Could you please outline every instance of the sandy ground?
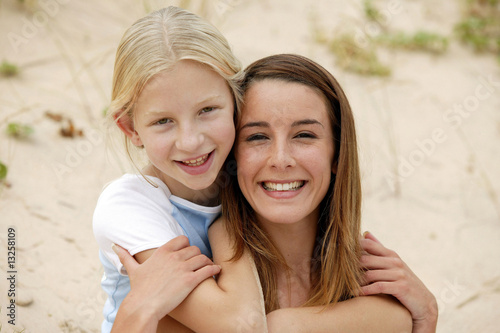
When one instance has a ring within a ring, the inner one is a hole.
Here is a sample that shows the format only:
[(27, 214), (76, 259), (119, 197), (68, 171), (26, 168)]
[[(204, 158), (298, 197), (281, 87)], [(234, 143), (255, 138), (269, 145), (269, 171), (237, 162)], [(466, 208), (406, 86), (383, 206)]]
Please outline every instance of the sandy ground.
[[(494, 57), (477, 55), (453, 40), (446, 55), (438, 56), (415, 52), (389, 51), (383, 55), (392, 68), (393, 75), (387, 79), (362, 77), (340, 70), (326, 47), (314, 41), (312, 27), (319, 26), (328, 35), (348, 28), (363, 33), (375, 33), (362, 17), (362, 1), (219, 0), (201, 4), (191, 0), (190, 9), (206, 16), (225, 34), (244, 65), (269, 54), (291, 52), (311, 57), (333, 72), (344, 87), (355, 111), (359, 136), (364, 190), (363, 229), (371, 231), (390, 248), (396, 249), (436, 296), (440, 306), (439, 332), (500, 332), (497, 322), (500, 314), (500, 145), (500, 67)], [(99, 332), (104, 298), (99, 284), (102, 273), (91, 228), (92, 213), (102, 186), (130, 168), (125, 160), (108, 150), (106, 136), (101, 130), (102, 112), (109, 103), (114, 52), (124, 29), (149, 10), (180, 2), (124, 0), (116, 2), (39, 0), (44, 6), (28, 11), (15, 1), (0, 1), (0, 58), (18, 64), (21, 71), (19, 76), (0, 79), (0, 160), (9, 167), (8, 184), (0, 189), (0, 332)], [(378, 1), (378, 7), (389, 12), (388, 23), (391, 28), (412, 31), (426, 29), (449, 35), (460, 16), (460, 8), (456, 1)], [(15, 269), (17, 305), (15, 327), (7, 323), (10, 268), (7, 264), (8, 227), (15, 229), (16, 253)], [(83, 137), (65, 138), (58, 133), (62, 124), (46, 117), (46, 111), (60, 114), (85, 132)], [(27, 140), (10, 138), (3, 132), (8, 122), (31, 124), (35, 131)]]

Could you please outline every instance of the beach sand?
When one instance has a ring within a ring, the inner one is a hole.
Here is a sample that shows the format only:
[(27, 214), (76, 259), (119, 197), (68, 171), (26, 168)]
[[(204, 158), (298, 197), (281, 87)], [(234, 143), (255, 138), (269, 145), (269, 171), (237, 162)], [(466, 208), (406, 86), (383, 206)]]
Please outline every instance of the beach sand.
[[(207, 2), (183, 1), (191, 10), (208, 18), (224, 33), (244, 66), (262, 57), (276, 53), (296, 53), (311, 57), (333, 73), (347, 92), (356, 117), (363, 182), (363, 230), (369, 230), (389, 248), (396, 250), (436, 296), (440, 309), (438, 332), (500, 332), (497, 322), (500, 314), (500, 149), (500, 65), (494, 56), (476, 54), (453, 38), (453, 26), (460, 19), (461, 7), (456, 1), (377, 1), (390, 29), (407, 31), (428, 30), (451, 37), (448, 51), (442, 55), (387, 49), (381, 50), (381, 59), (390, 65), (392, 75), (385, 78), (361, 76), (342, 70), (327, 46), (315, 41), (314, 28), (329, 37), (346, 30), (356, 31), (360, 37), (378, 35), (381, 31), (363, 18), (363, 1), (220, 0)], [(105, 298), (100, 288), (102, 271), (92, 230), (92, 214), (102, 186), (132, 169), (123, 154), (109, 149), (108, 138), (102, 129), (103, 111), (109, 105), (114, 53), (124, 30), (134, 21), (152, 9), (181, 4), (177, 1), (69, 1), (45, 0), (37, 6), (10, 1), (0, 1), (0, 58), (19, 65), (20, 73), (12, 77), (0, 77), (0, 161), (8, 166), (7, 183), (0, 188), (0, 332), (99, 332)], [(11, 121), (30, 125), (34, 131), (27, 139), (9, 137), (4, 130)], [(15, 278), (16, 301), (15, 326), (8, 323), (10, 276)], [(8, 266), (7, 241), (15, 238), (16, 256), (14, 266)], [(73, 138), (60, 136), (60, 128), (69, 126), (70, 119), (75, 129)], [(62, 121), (47, 117), (46, 112), (62, 116)]]

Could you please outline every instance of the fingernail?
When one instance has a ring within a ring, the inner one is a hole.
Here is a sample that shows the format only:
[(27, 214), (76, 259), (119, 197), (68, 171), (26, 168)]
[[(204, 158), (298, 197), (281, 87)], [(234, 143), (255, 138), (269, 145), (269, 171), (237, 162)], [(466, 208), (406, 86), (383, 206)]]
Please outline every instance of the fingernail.
[(366, 238), (369, 233), (369, 231), (365, 231), (363, 234), (363, 237)]
[(219, 265), (216, 266), (220, 267), (218, 268), (222, 270), (222, 267)]
[(117, 249), (117, 247), (115, 243), (112, 243), (111, 246), (112, 250), (117, 254), (118, 254)]

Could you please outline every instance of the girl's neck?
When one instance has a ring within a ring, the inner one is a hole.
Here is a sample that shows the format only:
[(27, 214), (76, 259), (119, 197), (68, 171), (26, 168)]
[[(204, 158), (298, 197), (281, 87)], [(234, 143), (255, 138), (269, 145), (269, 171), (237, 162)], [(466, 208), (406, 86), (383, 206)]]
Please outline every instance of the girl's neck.
[(208, 188), (200, 190), (194, 190), (188, 187), (172, 178), (168, 178), (163, 174), (158, 171), (154, 166), (148, 165), (143, 171), (144, 174), (158, 178), (164, 182), (170, 190), (171, 194), (191, 202), (204, 206), (216, 206), (220, 204), (220, 200), (219, 193), (220, 189), (216, 182), (215, 182)]

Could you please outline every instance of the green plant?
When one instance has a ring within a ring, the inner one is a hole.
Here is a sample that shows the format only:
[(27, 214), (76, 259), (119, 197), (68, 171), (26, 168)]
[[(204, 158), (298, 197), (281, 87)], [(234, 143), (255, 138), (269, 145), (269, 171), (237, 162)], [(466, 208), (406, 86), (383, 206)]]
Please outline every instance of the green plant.
[(34, 132), (34, 130), (31, 126), (22, 124), (20, 123), (12, 122), (7, 125), (6, 132), (9, 136), (17, 138), (26, 138)]
[(400, 48), (413, 51), (424, 51), (437, 54), (444, 53), (447, 49), (449, 43), (448, 38), (431, 32), (423, 31), (419, 31), (413, 34), (409, 34), (401, 32), (381, 35), (378, 39), (381, 43), (393, 48)]
[(8, 169), (6, 165), (0, 161), (0, 181), (6, 180), (4, 179), (6, 178), (8, 171)]
[(329, 47), (333, 54), (336, 56), (337, 64), (343, 68), (349, 71), (363, 75), (386, 76), (391, 74), (390, 68), (380, 62), (377, 55), (375, 46), (372, 44), (362, 47), (357, 44), (353, 35), (351, 34), (342, 34), (332, 39), (329, 43)]
[(19, 67), (5, 60), (0, 64), (0, 75), (7, 77), (14, 76), (18, 74), (19, 72)]
[(365, 15), (368, 19), (372, 21), (379, 22), (381, 17), (379, 10), (374, 5), (372, 0), (365, 0), (363, 3), (363, 7)]

